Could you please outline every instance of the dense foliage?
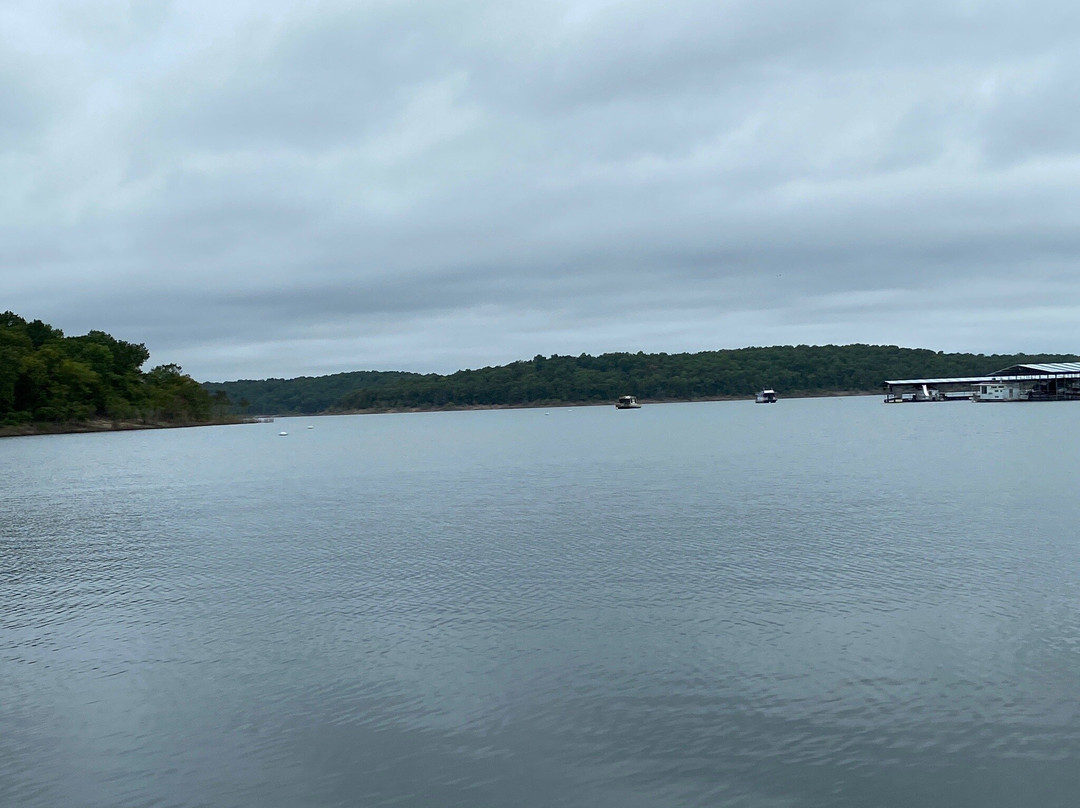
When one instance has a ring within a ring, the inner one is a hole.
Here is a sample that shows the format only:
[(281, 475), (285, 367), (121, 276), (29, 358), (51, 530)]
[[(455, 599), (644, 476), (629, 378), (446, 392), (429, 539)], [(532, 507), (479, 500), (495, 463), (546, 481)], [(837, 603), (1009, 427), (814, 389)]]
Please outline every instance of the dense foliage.
[(816, 346), (802, 345), (736, 349), (682, 354), (619, 354), (537, 357), (504, 366), (404, 378), (397, 383), (357, 390), (339, 399), (331, 409), (342, 410), (522, 405), (613, 401), (619, 395), (632, 394), (646, 400), (687, 400), (732, 396), (748, 396), (762, 387), (776, 388), (781, 396), (881, 390), (883, 380), (924, 377), (979, 376), (1019, 362), (1077, 361), (1075, 356), (950, 354), (928, 350), (872, 345)]
[(62, 331), (38, 320), (28, 322), (10, 311), (0, 314), (0, 425), (13, 426), (26, 423), (69, 423), (100, 419), (162, 423), (189, 423), (209, 420), (214, 406), (210, 395), (176, 365), (161, 365), (144, 374), (140, 369), (150, 356), (144, 345), (119, 341), (103, 331), (91, 331), (83, 336), (65, 337)]
[(235, 413), (269, 414), (311, 414), (326, 411), (337, 401), (348, 394), (357, 390), (398, 384), (411, 378), (420, 378), (419, 374), (396, 371), (357, 371), (318, 377), (301, 377), (290, 379), (243, 380), (226, 382), (204, 382), (202, 387), (215, 396), (226, 395), (230, 403), (230, 410)]

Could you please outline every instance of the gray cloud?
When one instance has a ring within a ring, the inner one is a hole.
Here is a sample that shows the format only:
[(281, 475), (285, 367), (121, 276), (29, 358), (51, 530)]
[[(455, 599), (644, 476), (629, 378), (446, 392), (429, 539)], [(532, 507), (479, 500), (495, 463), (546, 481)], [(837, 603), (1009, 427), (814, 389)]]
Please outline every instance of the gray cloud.
[(84, 12), (63, 3), (18, 6), (3, 11), (0, 63), (0, 272), (6, 307), (77, 333), (96, 327), (149, 344), (155, 361), (178, 361), (199, 378), (282, 376), (373, 367), (448, 371), (552, 352), (677, 351), (766, 344), (864, 341), (974, 351), (1077, 351), (1079, 140), (1080, 13), (1071, 4), (779, 2), (345, 3), (104, 3)]

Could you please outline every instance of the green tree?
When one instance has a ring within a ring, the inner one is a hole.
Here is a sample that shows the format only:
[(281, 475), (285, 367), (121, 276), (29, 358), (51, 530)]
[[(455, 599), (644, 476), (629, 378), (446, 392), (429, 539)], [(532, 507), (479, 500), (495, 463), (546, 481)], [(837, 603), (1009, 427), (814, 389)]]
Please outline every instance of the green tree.
[(154, 368), (145, 375), (146, 399), (153, 417), (169, 421), (184, 422), (209, 421), (211, 413), (211, 398), (198, 382), (182, 372), (182, 368), (176, 364), (164, 364)]
[(182, 420), (188, 422), (208, 419), (211, 410), (210, 397), (199, 385), (174, 366), (162, 366), (173, 369), (145, 375), (140, 369), (150, 355), (144, 345), (117, 340), (103, 331), (92, 331), (79, 337), (65, 337), (62, 331), (39, 320), (28, 321), (8, 310), (0, 315), (0, 422), (10, 425), (32, 421), (47, 422), (84, 421), (93, 418), (122, 419), (153, 415), (159, 420)]

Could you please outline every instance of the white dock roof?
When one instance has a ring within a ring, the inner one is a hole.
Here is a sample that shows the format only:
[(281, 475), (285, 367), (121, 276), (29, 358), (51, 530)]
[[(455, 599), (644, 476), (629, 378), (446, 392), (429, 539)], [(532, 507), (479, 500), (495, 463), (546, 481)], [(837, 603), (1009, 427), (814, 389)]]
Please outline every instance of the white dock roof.
[(988, 383), (997, 380), (991, 377), (952, 377), (950, 378), (929, 378), (885, 381), (884, 384), (892, 386), (903, 385), (926, 385), (949, 384), (957, 384), (968, 383), (973, 385), (983, 383)]
[(1026, 373), (1031, 374), (1080, 374), (1080, 362), (1065, 362), (1063, 363), (1049, 363), (1017, 364), (995, 372), (994, 376), (1007, 375), (1013, 376)]
[(1080, 379), (1080, 363), (1046, 363), (1048, 364), (1015, 365), (989, 376), (977, 377), (929, 378), (885, 381), (883, 385), (892, 386), (909, 385), (913, 386), (951, 384), (969, 384), (974, 385), (1010, 381), (1036, 381), (1048, 379)]

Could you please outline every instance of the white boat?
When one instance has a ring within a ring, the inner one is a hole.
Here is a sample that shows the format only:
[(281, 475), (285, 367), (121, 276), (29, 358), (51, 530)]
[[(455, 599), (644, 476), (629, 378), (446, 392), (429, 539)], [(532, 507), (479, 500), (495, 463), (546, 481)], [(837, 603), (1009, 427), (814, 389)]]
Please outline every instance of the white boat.
[(772, 389), (764, 389), (756, 394), (755, 403), (776, 403), (777, 399), (776, 392)]
[(979, 384), (970, 399), (977, 402), (996, 401), (1018, 401), (1032, 398), (1029, 394), (1022, 391), (1020, 385), (997, 382)]
[(616, 409), (636, 409), (641, 407), (642, 405), (638, 403), (635, 396), (620, 396), (615, 405)]

